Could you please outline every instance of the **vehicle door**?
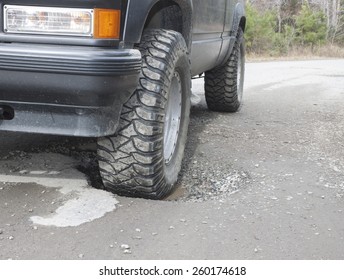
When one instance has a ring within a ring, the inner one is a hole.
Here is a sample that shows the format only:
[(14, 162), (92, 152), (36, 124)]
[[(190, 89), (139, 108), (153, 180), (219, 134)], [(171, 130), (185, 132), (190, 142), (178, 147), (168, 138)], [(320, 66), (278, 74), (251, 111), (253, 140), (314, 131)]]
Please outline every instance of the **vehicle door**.
[(225, 18), (226, 2), (231, 0), (193, 0), (193, 39), (191, 56), (192, 74), (196, 75), (211, 69), (216, 66), (221, 48), (222, 44), (222, 35), (224, 30)]

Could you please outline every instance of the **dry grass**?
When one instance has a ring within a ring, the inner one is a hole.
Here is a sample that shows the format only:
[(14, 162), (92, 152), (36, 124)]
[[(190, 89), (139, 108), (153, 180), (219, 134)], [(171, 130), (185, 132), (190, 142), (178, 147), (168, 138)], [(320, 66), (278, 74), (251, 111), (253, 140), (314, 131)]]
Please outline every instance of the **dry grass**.
[(264, 55), (251, 53), (247, 54), (246, 58), (247, 62), (271, 61), (278, 60), (306, 60), (323, 59), (344, 58), (344, 47), (340, 47), (335, 45), (329, 45), (314, 48), (313, 51), (311, 48), (307, 48), (295, 47), (287, 53), (289, 55), (278, 55), (262, 54)]
[(315, 52), (318, 56), (332, 58), (344, 58), (344, 47), (340, 47), (335, 45), (329, 45), (325, 46), (318, 48)]

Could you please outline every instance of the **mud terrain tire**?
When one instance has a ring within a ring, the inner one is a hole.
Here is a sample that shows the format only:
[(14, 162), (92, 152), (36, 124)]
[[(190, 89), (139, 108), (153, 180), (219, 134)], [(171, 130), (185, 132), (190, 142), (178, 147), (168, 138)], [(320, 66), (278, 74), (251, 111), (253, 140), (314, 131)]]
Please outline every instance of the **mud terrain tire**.
[(189, 120), (191, 85), (190, 63), (186, 44), (181, 34), (177, 32), (159, 29), (151, 29), (145, 31), (142, 37), (142, 41), (137, 47), (142, 53), (142, 68), (138, 87), (132, 96), (123, 106), (118, 129), (114, 136), (105, 137), (98, 139), (98, 157), (100, 172), (105, 189), (121, 195), (131, 196), (152, 199), (160, 199), (170, 194), (178, 178), (186, 142)]
[(237, 38), (231, 54), (226, 63), (205, 73), (205, 95), (208, 108), (213, 111), (224, 112), (236, 112), (241, 108), (242, 104), (243, 89), (245, 66), (245, 53), (243, 33), (242, 29), (239, 27)]

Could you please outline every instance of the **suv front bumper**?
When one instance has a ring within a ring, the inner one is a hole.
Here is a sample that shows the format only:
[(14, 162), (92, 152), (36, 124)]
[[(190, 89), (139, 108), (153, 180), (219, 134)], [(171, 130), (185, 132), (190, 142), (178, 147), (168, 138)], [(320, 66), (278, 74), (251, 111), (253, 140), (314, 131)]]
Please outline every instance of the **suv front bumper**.
[(116, 130), (122, 106), (129, 98), (137, 87), (141, 66), (141, 53), (137, 50), (124, 50), (96, 47), (86, 47), (28, 44), (14, 44), (0, 43), (0, 108), (10, 109), (14, 112), (10, 119), (0, 120), (0, 130), (49, 134), (97, 137), (114, 134)]

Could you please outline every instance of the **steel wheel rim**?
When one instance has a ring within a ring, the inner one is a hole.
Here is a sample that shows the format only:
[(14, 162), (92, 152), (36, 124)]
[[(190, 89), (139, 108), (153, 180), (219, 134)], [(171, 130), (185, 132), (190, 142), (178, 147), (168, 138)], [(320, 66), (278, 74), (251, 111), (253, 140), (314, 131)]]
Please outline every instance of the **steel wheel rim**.
[(172, 78), (166, 106), (165, 118), (164, 123), (164, 160), (167, 165), (172, 159), (175, 152), (178, 141), (179, 135), (182, 107), (182, 88), (180, 76), (178, 72), (175, 72)]

